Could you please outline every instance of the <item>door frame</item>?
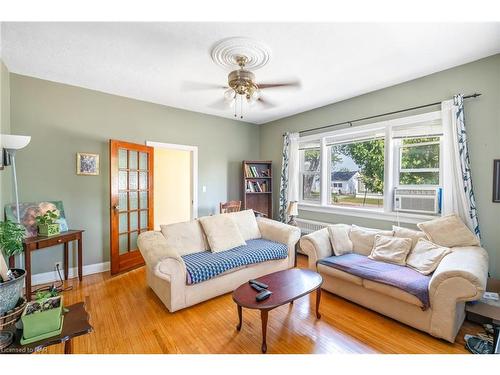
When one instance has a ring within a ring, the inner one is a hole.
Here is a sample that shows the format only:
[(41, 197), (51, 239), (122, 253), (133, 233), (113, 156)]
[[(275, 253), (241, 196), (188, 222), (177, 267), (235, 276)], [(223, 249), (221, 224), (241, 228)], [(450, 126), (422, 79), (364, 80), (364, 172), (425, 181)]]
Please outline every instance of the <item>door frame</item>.
[(191, 212), (191, 220), (198, 218), (198, 147), (196, 146), (185, 145), (150, 141), (146, 141), (146, 145), (154, 148), (158, 148), (178, 150), (187, 151), (191, 152), (191, 197), (192, 201)]

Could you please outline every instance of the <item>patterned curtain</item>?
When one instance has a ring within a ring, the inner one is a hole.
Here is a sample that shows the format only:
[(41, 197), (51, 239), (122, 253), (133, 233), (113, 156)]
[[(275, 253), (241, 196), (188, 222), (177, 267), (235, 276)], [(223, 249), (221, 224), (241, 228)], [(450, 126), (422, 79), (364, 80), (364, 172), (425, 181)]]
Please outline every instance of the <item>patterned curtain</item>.
[(458, 148), (460, 164), (464, 186), (463, 185), (465, 197), (468, 203), (468, 207), (472, 228), (476, 235), (480, 238), (480, 230), (476, 206), (472, 181), (467, 138), (467, 134), (465, 126), (464, 107), (463, 94), (454, 95), (454, 105), (456, 108), (455, 116), (457, 137), (458, 143)]
[(442, 102), (443, 146), (443, 189), (442, 210), (443, 214), (457, 214), (468, 227), (480, 238), (480, 231), (472, 182), (470, 162), (468, 149), (466, 128), (464, 118), (464, 104), (462, 95), (455, 95), (453, 99)]
[(290, 133), (286, 132), (283, 136), (282, 166), (281, 169), (280, 191), (279, 202), (279, 221), (285, 223), (286, 221), (286, 216), (288, 201), (288, 191), (289, 181), (288, 166), (290, 155)]

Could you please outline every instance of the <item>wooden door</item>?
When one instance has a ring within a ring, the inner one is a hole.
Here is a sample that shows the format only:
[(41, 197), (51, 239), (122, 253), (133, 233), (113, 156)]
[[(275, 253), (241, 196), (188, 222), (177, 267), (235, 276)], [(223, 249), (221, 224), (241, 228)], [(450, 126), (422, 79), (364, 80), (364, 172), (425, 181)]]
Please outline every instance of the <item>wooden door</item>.
[(137, 246), (137, 238), (140, 233), (154, 229), (153, 200), (153, 177), (154, 149), (148, 146), (114, 140), (110, 140), (110, 229), (111, 273), (115, 274), (135, 268), (144, 264), (144, 261)]

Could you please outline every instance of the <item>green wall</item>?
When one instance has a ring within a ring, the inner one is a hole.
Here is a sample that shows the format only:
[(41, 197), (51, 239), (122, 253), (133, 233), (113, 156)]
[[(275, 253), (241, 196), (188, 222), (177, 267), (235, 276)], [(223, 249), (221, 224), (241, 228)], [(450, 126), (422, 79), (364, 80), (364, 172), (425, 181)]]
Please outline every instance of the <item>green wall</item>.
[[(10, 134), (10, 84), (9, 71), (1, 59), (0, 62), (0, 134)], [(5, 168), (0, 171), (0, 207), (4, 207), (4, 202), (8, 201), (11, 195), (11, 172), (10, 168)], [(3, 219), (3, 214), (1, 218)]]
[[(63, 200), (70, 227), (87, 230), (84, 236), (84, 264), (94, 264), (109, 260), (109, 179), (108, 139), (115, 139), (144, 144), (145, 140), (199, 146), (199, 215), (206, 215), (218, 211), (218, 202), (240, 198), (241, 161), (245, 159), (255, 159), (259, 157), (259, 126), (163, 106), (19, 75), (10, 74), (11, 105), (11, 133), (31, 135), (32, 139), (28, 147), (17, 154), (17, 160), (20, 200), (25, 201), (52, 200)], [(76, 152), (100, 153), (100, 176), (76, 176)], [(55, 262), (62, 259), (62, 250), (58, 248), (36, 251), (33, 256), (33, 273), (52, 271)], [(207, 189), (206, 193), (201, 192), (203, 184)]]
[[(466, 123), (468, 130), (472, 172), (484, 247), (488, 250), (490, 257), (490, 271), (493, 275), (500, 276), (500, 203), (492, 203), (492, 169), (493, 159), (500, 158), (500, 54), (401, 84), (336, 103), (262, 125), (260, 134), (261, 158), (273, 160), (274, 176), (280, 176), (282, 134), (286, 131), (298, 131), (377, 114), (439, 101), (450, 98), (457, 93), (469, 94), (475, 92), (484, 94), (476, 99), (467, 100), (465, 106)], [(327, 222), (342, 222), (375, 227), (390, 227), (394, 222), (382, 221), (329, 214), (300, 211), (298, 215), (302, 218)], [(275, 178), (274, 191), (279, 191), (279, 181)], [(278, 197), (275, 193), (275, 207), (278, 207)], [(406, 112), (403, 116), (417, 113)], [(439, 110), (438, 106), (430, 110)]]

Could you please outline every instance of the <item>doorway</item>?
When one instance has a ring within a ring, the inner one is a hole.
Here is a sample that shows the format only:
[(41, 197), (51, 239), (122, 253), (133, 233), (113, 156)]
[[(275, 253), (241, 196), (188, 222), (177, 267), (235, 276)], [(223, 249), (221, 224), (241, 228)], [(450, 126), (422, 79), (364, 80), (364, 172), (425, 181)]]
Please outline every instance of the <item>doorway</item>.
[(160, 230), (160, 225), (164, 225), (187, 221), (194, 219), (198, 216), (197, 191), (198, 150), (196, 146), (191, 146), (147, 141), (146, 145), (154, 148), (154, 189), (155, 193), (154, 210), (154, 216), (155, 230)]

